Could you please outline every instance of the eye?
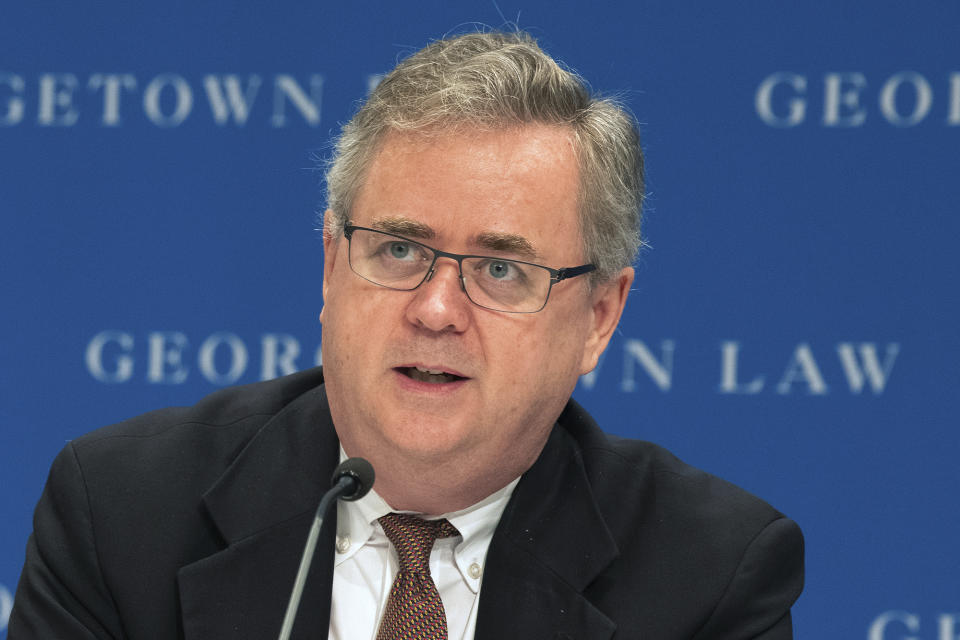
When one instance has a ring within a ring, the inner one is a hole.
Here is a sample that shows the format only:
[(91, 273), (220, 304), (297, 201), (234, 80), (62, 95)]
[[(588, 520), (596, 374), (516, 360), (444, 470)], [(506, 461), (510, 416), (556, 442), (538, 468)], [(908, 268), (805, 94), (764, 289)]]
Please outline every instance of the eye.
[(487, 266), (487, 274), (494, 279), (499, 280), (507, 280), (514, 279), (518, 276), (518, 271), (516, 267), (513, 263), (505, 261), (490, 261)]
[(391, 240), (385, 242), (380, 245), (376, 252), (383, 260), (392, 261), (411, 262), (422, 258), (423, 251), (416, 245), (412, 243), (398, 240)]
[(388, 248), (389, 255), (394, 258), (402, 260), (404, 259), (408, 259), (411, 254), (411, 246), (407, 243), (395, 241), (389, 243)]

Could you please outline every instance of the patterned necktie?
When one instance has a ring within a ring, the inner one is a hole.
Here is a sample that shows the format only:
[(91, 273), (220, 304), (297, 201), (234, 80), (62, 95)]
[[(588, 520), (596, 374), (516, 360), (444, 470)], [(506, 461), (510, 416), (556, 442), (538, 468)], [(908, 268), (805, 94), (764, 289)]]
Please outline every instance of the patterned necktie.
[(448, 640), (446, 616), (441, 599), (430, 573), (429, 558), (436, 539), (459, 535), (457, 529), (446, 520), (425, 520), (409, 514), (392, 513), (379, 518), (380, 524), (396, 550), (399, 558), (399, 570), (392, 586), (376, 639), (381, 640), (408, 640), (415, 639)]

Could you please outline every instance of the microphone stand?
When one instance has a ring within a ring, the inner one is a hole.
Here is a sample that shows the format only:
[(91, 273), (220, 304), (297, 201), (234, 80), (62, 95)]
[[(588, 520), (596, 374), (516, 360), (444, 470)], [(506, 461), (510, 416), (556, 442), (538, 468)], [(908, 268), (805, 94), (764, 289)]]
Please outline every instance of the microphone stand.
[(325, 493), (317, 507), (316, 514), (307, 539), (279, 636), (279, 640), (289, 640), (307, 577), (325, 516), (330, 507), (339, 498), (350, 501), (359, 499), (369, 491), (374, 481), (374, 472), (369, 463), (361, 458), (351, 458), (340, 464), (334, 472), (335, 481), (332, 488)]

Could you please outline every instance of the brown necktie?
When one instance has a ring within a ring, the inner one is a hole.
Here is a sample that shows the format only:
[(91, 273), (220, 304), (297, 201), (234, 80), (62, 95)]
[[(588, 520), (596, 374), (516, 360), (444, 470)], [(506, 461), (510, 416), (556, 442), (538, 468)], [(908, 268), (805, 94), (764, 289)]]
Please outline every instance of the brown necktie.
[(399, 570), (392, 586), (377, 636), (377, 640), (406, 640), (417, 639), (446, 640), (448, 635), (445, 611), (438, 591), (432, 579), (429, 564), (430, 554), (436, 539), (460, 534), (447, 520), (425, 520), (409, 514), (392, 513), (378, 519), (380, 524), (396, 550), (399, 558)]

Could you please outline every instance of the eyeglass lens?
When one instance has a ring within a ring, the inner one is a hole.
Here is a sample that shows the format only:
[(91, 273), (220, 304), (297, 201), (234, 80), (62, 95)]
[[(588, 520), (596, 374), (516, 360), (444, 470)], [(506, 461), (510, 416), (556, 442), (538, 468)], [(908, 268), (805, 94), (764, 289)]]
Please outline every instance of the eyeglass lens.
[[(531, 312), (539, 310), (545, 303), (551, 287), (551, 274), (545, 267), (494, 257), (465, 257), (460, 259), (465, 292), (474, 303), (495, 310), (511, 312)], [(396, 236), (371, 230), (353, 229), (350, 240), (350, 267), (364, 279), (385, 287), (403, 290), (415, 290), (428, 276), (436, 254), (430, 247)]]

